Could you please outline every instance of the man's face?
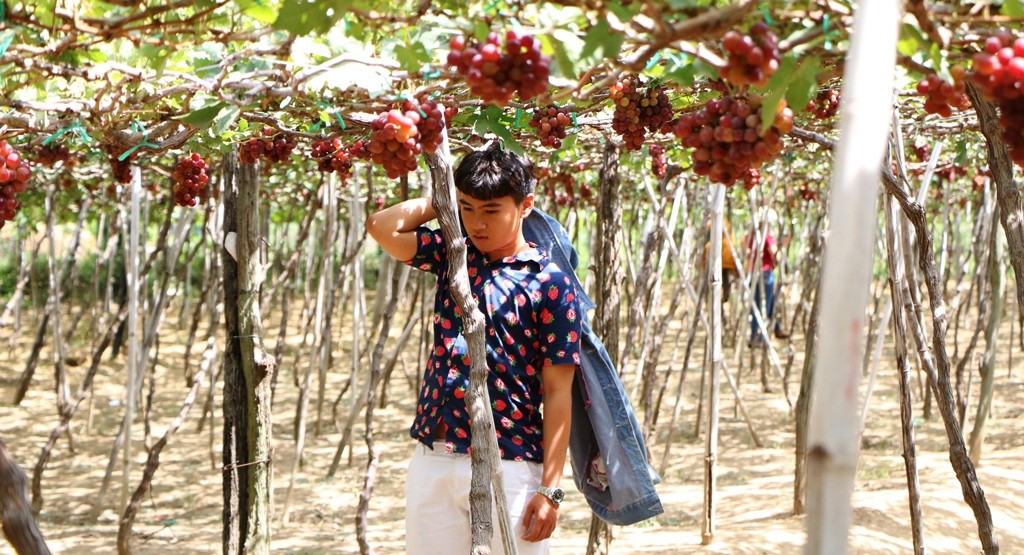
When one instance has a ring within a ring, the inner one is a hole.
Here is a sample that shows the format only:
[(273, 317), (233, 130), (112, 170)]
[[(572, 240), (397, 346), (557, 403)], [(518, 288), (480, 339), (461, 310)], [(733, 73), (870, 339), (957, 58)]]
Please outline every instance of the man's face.
[(522, 234), (522, 221), (532, 209), (534, 196), (531, 192), (522, 203), (517, 204), (511, 196), (507, 196), (488, 200), (479, 200), (458, 191), (457, 198), (462, 222), (472, 243), (491, 260), (495, 260), (516, 254), (525, 243)]

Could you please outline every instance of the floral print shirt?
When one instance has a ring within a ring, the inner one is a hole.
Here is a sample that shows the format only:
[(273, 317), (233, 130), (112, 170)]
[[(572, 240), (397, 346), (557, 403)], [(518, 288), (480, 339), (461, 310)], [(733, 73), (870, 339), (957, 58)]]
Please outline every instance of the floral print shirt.
[[(546, 365), (580, 364), (581, 311), (571, 279), (536, 246), (520, 254), (491, 262), (467, 239), (467, 262), (471, 291), (486, 320), (486, 347), (489, 372), (488, 386), (500, 455), (506, 460), (543, 462), (541, 403), (543, 399), (541, 372)], [(464, 400), (469, 386), (470, 365), (467, 342), (462, 332), (462, 316), (449, 287), (449, 272), (446, 248), (441, 231), (422, 227), (417, 229), (418, 246), (416, 255), (406, 264), (438, 275), (433, 318), (434, 345), (424, 373), (424, 378), (410, 435), (431, 448), (435, 429), (442, 420), (446, 427), (445, 438), (448, 453), (470, 453), (470, 417)]]

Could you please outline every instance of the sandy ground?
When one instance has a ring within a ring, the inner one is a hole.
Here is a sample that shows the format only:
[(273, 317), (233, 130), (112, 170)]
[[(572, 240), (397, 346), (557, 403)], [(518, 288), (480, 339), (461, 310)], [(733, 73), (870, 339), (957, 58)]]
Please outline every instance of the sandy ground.
[[(723, 389), (714, 542), (701, 546), (704, 439), (693, 435), (700, 369), (691, 366), (684, 388), (683, 412), (659, 490), (666, 510), (663, 515), (631, 527), (615, 528), (614, 554), (770, 554), (803, 552), (805, 517), (793, 515), (794, 431), (788, 405), (777, 386), (774, 393), (763, 393), (756, 377), (746, 372), (740, 388), (764, 446), (756, 449), (743, 419), (736, 416), (731, 394)], [(329, 406), (348, 373), (349, 363), (341, 362), (329, 376), (322, 434), (310, 424), (301, 472), (297, 475), (289, 522), (281, 522), (295, 447), (292, 429), (297, 394), (292, 377), (307, 361), (286, 355), (275, 413), (273, 552), (285, 554), (359, 553), (355, 532), (355, 510), (367, 460), (362, 425), (356, 427), (355, 449), (334, 480), (325, 477), (340, 436), (331, 420)], [(122, 474), (119, 464), (106, 497), (99, 500), (100, 485), (123, 410), (123, 357), (111, 362), (108, 356), (95, 385), (91, 427), (87, 427), (87, 400), (73, 422), (74, 454), (62, 438), (43, 477), (44, 508), (37, 519), (54, 553), (105, 555), (115, 552)], [(196, 428), (202, 405), (197, 405), (163, 453), (161, 465), (134, 526), (136, 554), (221, 553), (221, 514), (220, 439)], [(866, 424), (853, 499), (851, 554), (913, 553), (893, 363), (887, 349)], [(999, 358), (997, 391), (989, 423), (984, 457), (978, 471), (993, 517), (1003, 554), (1024, 553), (1024, 437), (1018, 432), (1024, 423), (1024, 370), (1017, 352), (1010, 367), (1005, 349)], [(378, 554), (403, 552), (403, 479), (413, 444), (405, 432), (411, 419), (414, 395), (406, 377), (418, 374), (414, 355), (409, 355), (392, 382), (390, 405), (376, 412), (379, 475), (371, 504), (369, 540)], [(949, 463), (945, 433), (937, 413), (931, 420), (918, 419), (916, 429), (926, 548), (933, 554), (980, 553), (975, 521)], [(41, 365), (27, 398), (18, 408), (9, 404), (35, 329), (28, 324), (0, 357), (0, 436), (29, 475), (56, 420), (51, 363)], [(159, 438), (178, 410), (187, 390), (180, 371), (183, 348), (173, 343), (176, 332), (165, 325), (158, 368), (153, 433)], [(554, 553), (585, 553), (590, 513), (581, 496), (570, 488), (552, 544)], [(673, 400), (667, 399), (651, 448), (656, 467), (662, 462)], [(142, 424), (134, 426), (130, 489), (137, 487), (145, 455)], [(88, 345), (71, 345), (69, 354), (85, 358)], [(73, 388), (80, 382), (84, 366), (71, 369)], [(13, 554), (11, 547), (0, 541), (0, 555)], [(1008, 344), (1009, 324), (1005, 326), (1002, 345)], [(348, 361), (346, 346), (338, 361)], [(221, 430), (218, 408), (215, 431)], [(43, 361), (53, 360), (44, 348)]]

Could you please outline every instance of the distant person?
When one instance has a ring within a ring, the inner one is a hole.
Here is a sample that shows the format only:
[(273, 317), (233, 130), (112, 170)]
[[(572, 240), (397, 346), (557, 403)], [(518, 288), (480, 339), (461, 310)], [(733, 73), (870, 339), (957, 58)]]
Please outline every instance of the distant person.
[[(774, 315), (775, 297), (775, 277), (774, 273), (778, 260), (778, 246), (770, 231), (766, 230), (760, 258), (761, 279), (754, 283), (754, 309), (752, 309), (750, 317), (751, 329), (749, 345), (753, 346), (759, 344), (762, 339), (768, 339), (761, 334), (754, 312), (762, 308), (762, 287), (764, 292), (764, 311), (762, 315), (766, 328), (772, 320)], [(745, 243), (748, 260), (753, 258), (754, 243), (755, 238), (754, 234), (748, 234)], [(774, 336), (781, 339), (789, 338), (789, 333), (781, 329), (781, 322), (775, 320), (774, 327)], [(755, 272), (759, 262), (754, 258), (754, 267), (750, 271)], [(774, 218), (769, 215), (769, 221), (773, 222)]]

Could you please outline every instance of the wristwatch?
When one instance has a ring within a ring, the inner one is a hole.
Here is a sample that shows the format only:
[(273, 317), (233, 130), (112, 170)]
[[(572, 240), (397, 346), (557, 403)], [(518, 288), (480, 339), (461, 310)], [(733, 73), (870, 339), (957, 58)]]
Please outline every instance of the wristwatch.
[(558, 487), (550, 488), (542, 485), (538, 487), (537, 492), (550, 499), (557, 508), (564, 499), (564, 490)]

